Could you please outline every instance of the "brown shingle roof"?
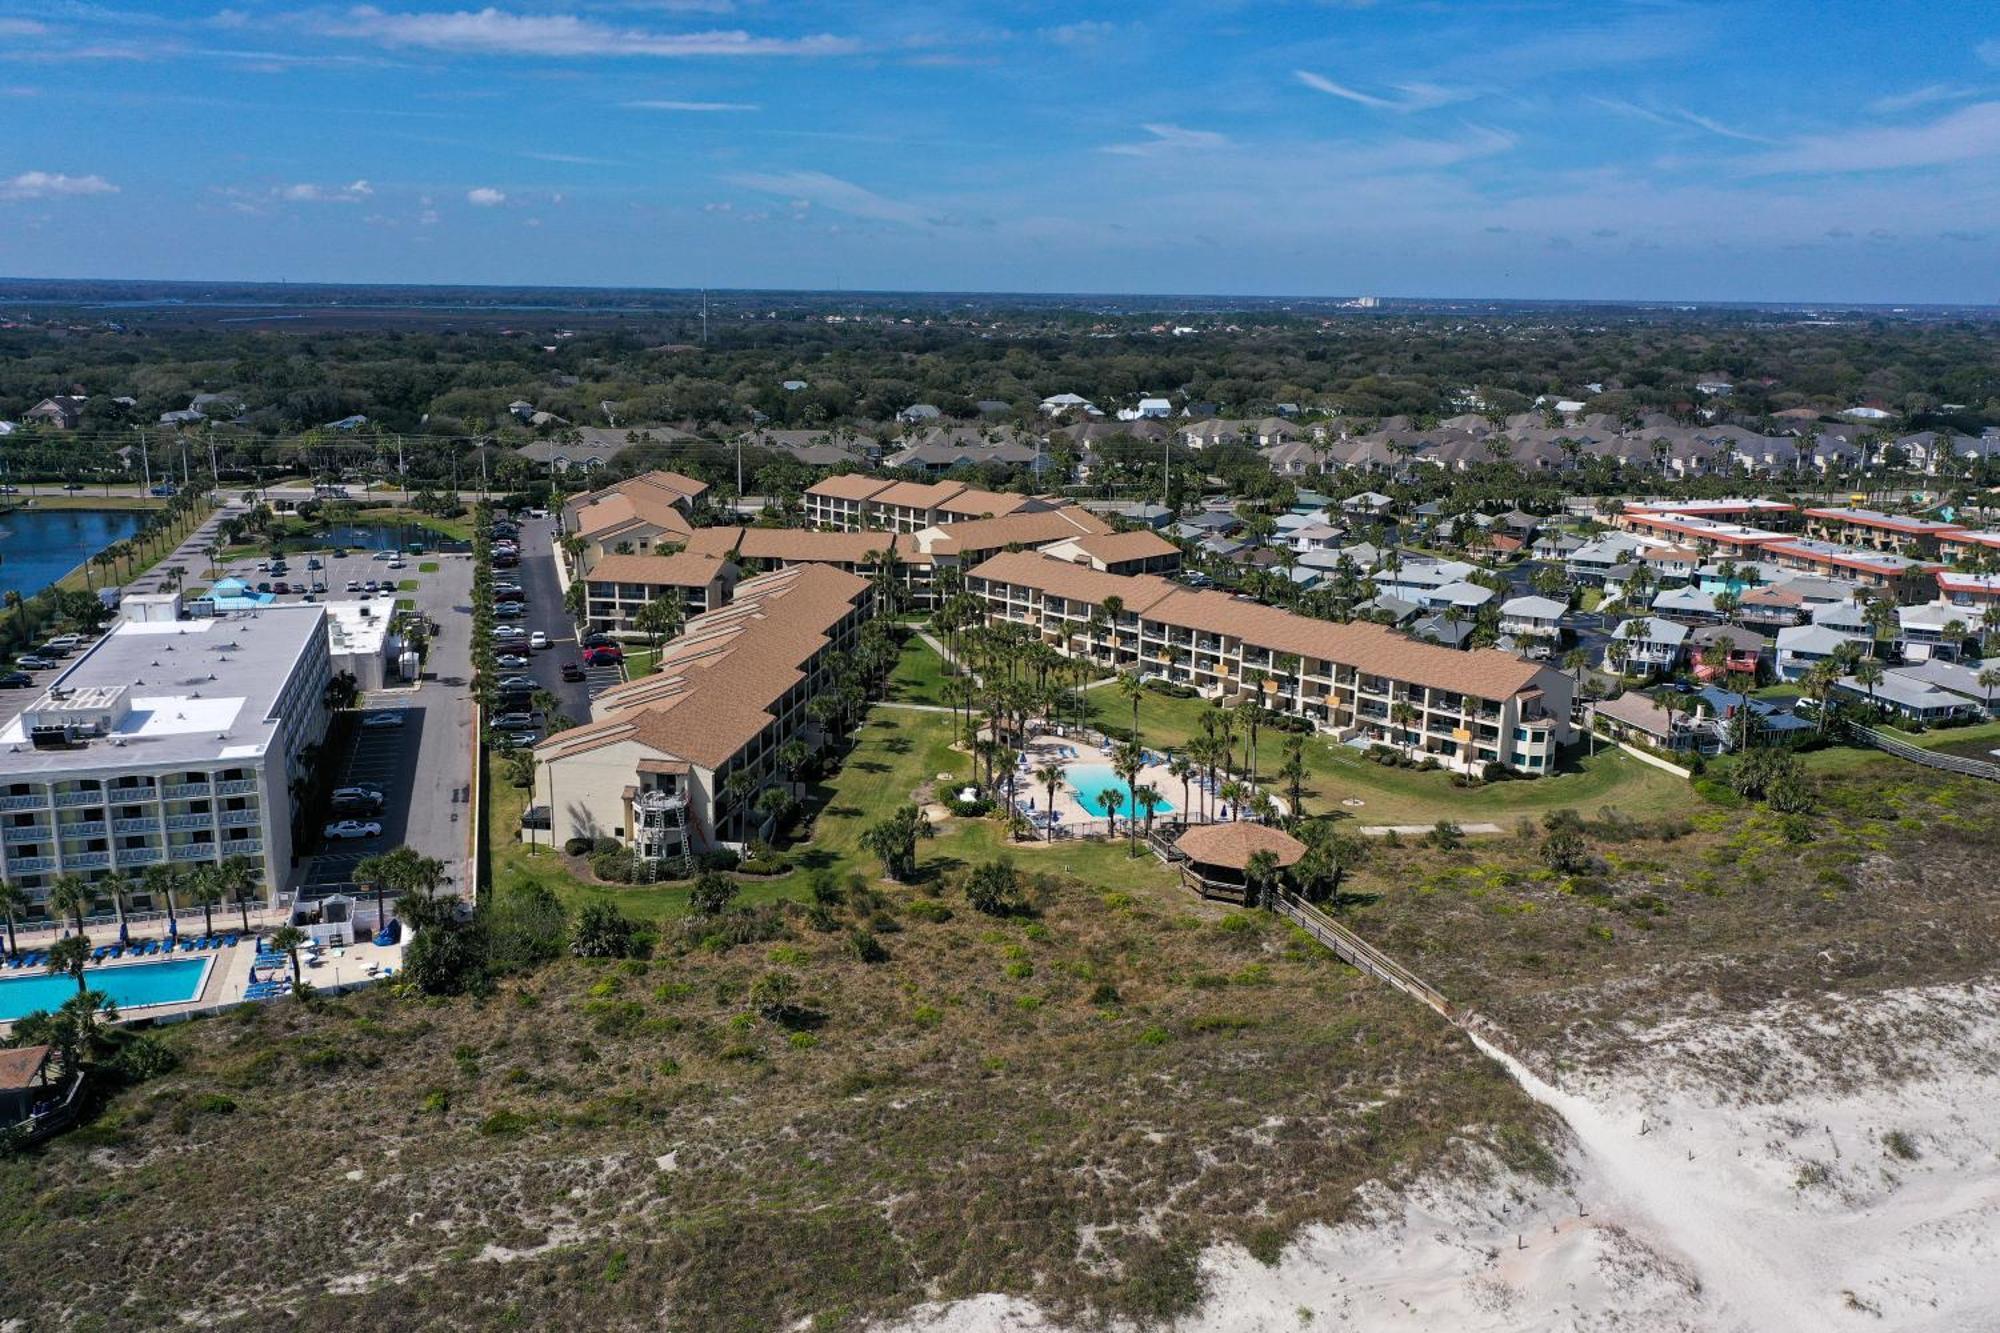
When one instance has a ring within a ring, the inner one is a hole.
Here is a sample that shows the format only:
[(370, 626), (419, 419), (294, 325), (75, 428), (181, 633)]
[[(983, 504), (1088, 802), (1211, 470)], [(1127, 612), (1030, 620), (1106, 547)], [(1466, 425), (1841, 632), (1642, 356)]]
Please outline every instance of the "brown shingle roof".
[(788, 563), (808, 562), (866, 564), (871, 555), (897, 545), (897, 535), (886, 531), (870, 530), (848, 532), (766, 528), (745, 528), (736, 549), (740, 558), (747, 560), (776, 560)]
[(1013, 545), (1029, 546), (1107, 532), (1108, 524), (1080, 506), (1021, 513), (940, 525), (937, 530), (941, 535), (928, 541), (928, 550), (934, 555), (964, 555), (995, 551)]
[(47, 1044), (9, 1049), (0, 1049), (0, 1091), (18, 1091), (31, 1087), (44, 1062), (48, 1060), (53, 1048)]
[(1261, 851), (1271, 851), (1280, 867), (1288, 867), (1301, 859), (1307, 850), (1304, 844), (1282, 831), (1263, 825), (1245, 822), (1232, 822), (1191, 828), (1177, 840), (1176, 845), (1194, 861), (1202, 864), (1244, 870), (1252, 856)]
[(857, 473), (831, 476), (824, 478), (805, 490), (804, 494), (854, 501), (866, 500), (896, 484), (881, 479)]
[(1107, 564), (1113, 564), (1178, 555), (1179, 548), (1154, 532), (1140, 530), (1127, 532), (1105, 532), (1076, 540), (1076, 547), (1094, 559)]
[(905, 482), (894, 483), (881, 492), (870, 497), (876, 504), (893, 505), (918, 509), (930, 509), (969, 490), (963, 483), (948, 481), (932, 483)]
[(936, 505), (940, 513), (975, 519), (986, 516), (996, 517), (1014, 514), (1035, 503), (1026, 495), (975, 489), (965, 489)]
[(1141, 613), (1175, 592), (1177, 584), (1151, 575), (1130, 576), (1114, 575), (1036, 553), (1023, 551), (998, 553), (970, 570), (970, 576), (1038, 589), (1047, 594), (1097, 605), (1112, 595), (1120, 598), (1127, 612)]
[(602, 558), (588, 571), (587, 582), (608, 581), (654, 586), (705, 587), (721, 575), (725, 562), (714, 556), (683, 551), (668, 556), (611, 554)]

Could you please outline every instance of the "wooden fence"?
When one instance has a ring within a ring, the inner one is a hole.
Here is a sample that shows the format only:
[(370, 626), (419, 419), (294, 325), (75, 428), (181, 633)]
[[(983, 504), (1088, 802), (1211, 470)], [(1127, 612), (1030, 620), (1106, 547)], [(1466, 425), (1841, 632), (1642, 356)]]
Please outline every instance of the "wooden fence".
[(1934, 769), (2000, 782), (2000, 765), (1964, 756), (1942, 753), (1909, 743), (1880, 730), (1863, 726), (1849, 726), (1849, 735), (1855, 741)]

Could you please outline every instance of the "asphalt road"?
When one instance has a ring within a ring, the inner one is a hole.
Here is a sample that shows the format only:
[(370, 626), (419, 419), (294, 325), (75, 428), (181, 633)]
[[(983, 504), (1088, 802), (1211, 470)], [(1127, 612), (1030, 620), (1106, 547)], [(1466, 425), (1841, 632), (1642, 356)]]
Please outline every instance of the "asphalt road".
[(563, 608), (552, 533), (555, 520), (530, 520), (521, 522), (520, 563), (514, 570), (495, 570), (496, 581), (505, 581), (509, 575), (523, 588), (527, 599), (526, 615), (518, 623), (530, 631), (540, 630), (548, 635), (552, 648), (532, 654), (532, 673), (560, 702), (560, 711), (579, 724), (591, 720), (591, 698), (624, 678), (616, 668), (590, 668), (584, 682), (563, 681), (560, 671), (561, 663), (581, 661), (576, 631)]

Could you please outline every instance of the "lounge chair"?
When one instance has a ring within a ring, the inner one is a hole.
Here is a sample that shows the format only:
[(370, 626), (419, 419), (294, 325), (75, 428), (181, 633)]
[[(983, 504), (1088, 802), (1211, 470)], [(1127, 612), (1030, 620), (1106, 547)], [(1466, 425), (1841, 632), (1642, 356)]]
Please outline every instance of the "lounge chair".
[(238, 944), (240, 937), (238, 933), (228, 933), (223, 938), (222, 942), (224, 947), (234, 947)]
[(104, 960), (109, 950), (109, 946), (97, 946), (92, 952), (91, 957), (91, 961), (96, 962), (100, 962)]

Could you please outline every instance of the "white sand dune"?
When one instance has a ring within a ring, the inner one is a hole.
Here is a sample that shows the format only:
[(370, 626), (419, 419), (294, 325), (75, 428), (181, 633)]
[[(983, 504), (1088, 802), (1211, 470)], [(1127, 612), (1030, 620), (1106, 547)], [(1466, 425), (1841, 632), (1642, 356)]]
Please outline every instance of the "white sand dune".
[[(2000, 1327), (2000, 988), (1980, 986), (1901, 991), (1837, 1009), (1777, 1006), (1739, 1018), (1704, 1017), (1660, 1025), (1615, 1074), (1550, 1085), (1495, 1050), (1526, 1088), (1564, 1116), (1574, 1136), (1567, 1187), (1547, 1190), (1517, 1179), (1480, 1187), (1437, 1179), (1397, 1196), (1381, 1189), (1363, 1222), (1307, 1229), (1271, 1267), (1230, 1246), (1204, 1255), (1205, 1304), (1176, 1326), (1185, 1333), (1242, 1333), (1339, 1327), (1456, 1330), (1746, 1330), (1897, 1329), (1927, 1333)], [(1026, 1301), (993, 1296), (918, 1310), (897, 1326), (912, 1333), (1045, 1332), (1058, 1327)]]

